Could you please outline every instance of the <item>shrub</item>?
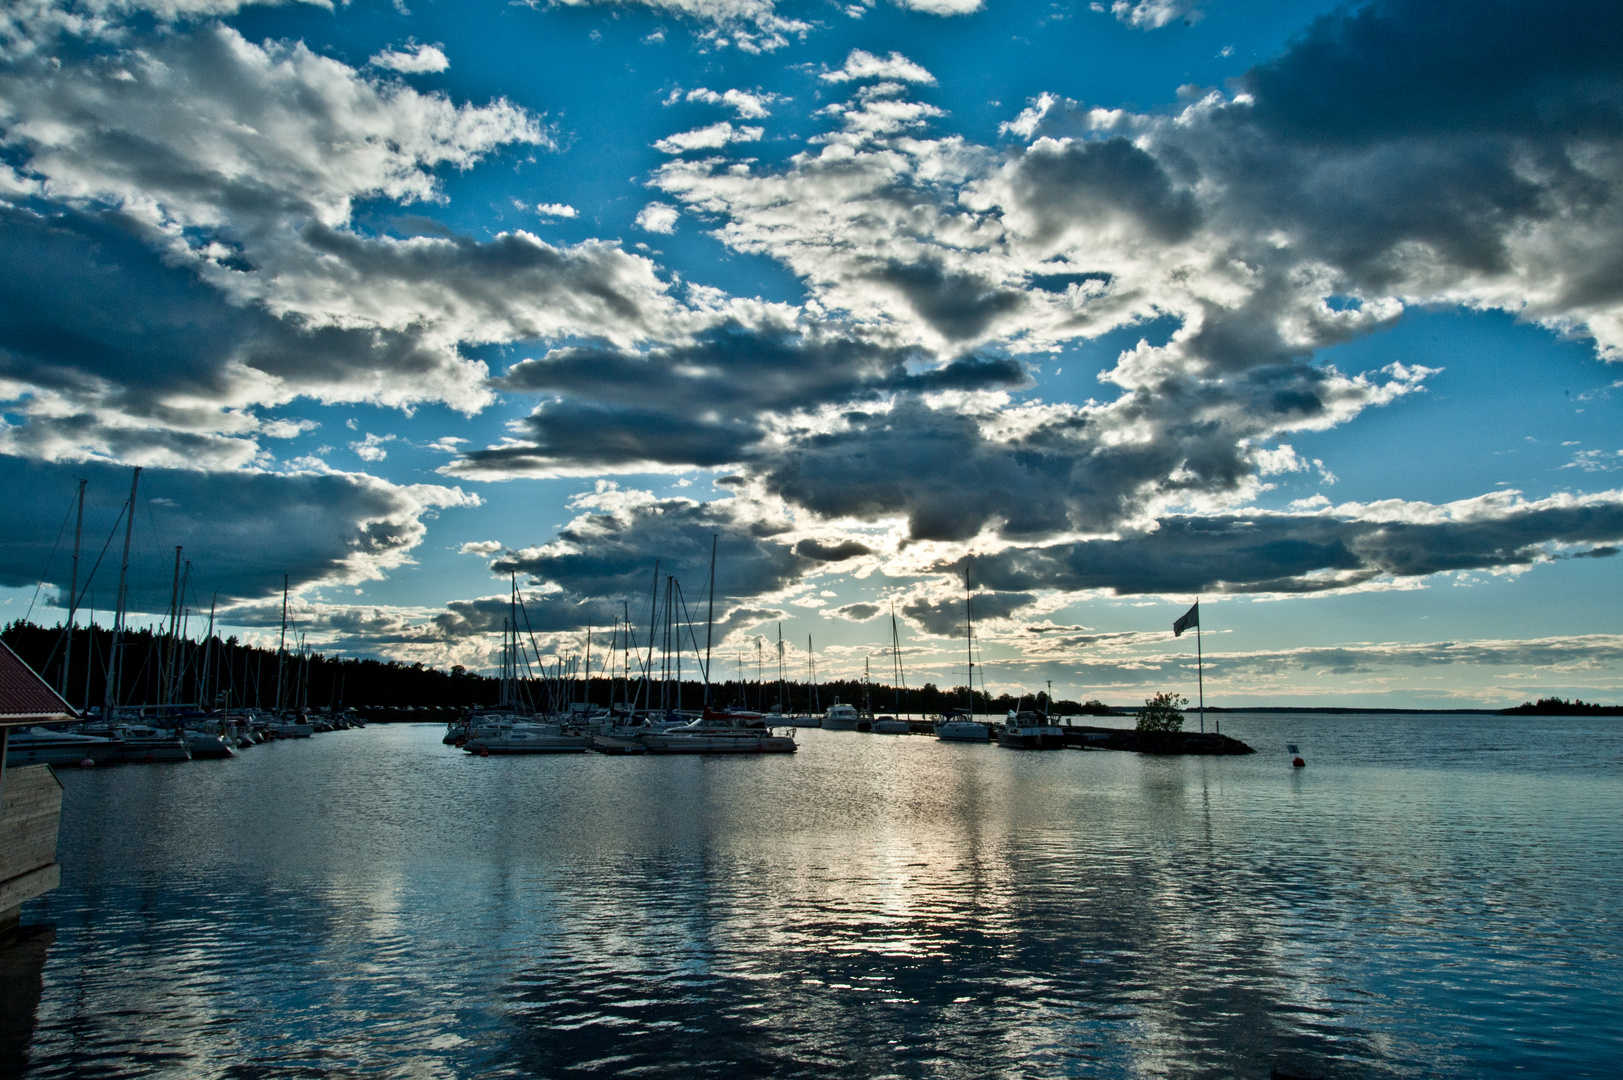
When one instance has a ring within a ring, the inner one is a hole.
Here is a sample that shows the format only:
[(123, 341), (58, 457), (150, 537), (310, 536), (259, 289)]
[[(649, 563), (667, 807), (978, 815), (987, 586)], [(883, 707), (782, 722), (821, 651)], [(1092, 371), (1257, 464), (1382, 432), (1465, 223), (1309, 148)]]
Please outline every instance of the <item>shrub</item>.
[(1164, 692), (1160, 692), (1146, 699), (1144, 708), (1138, 713), (1137, 730), (1141, 732), (1176, 732), (1182, 729), (1184, 718), (1182, 709), (1188, 705), (1187, 697)]

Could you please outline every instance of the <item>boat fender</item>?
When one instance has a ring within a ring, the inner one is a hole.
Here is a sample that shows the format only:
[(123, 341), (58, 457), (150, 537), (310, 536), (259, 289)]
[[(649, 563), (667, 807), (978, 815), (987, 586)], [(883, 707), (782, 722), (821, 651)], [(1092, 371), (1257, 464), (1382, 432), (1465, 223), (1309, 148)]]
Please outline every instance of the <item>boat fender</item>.
[(89, 768), (95, 766), (95, 761), (91, 758), (87, 756), (78, 763), (80, 768)]
[(1303, 758), (1299, 756), (1294, 758), (1292, 763), (1294, 768), (1300, 768), (1305, 767), (1305, 762)]

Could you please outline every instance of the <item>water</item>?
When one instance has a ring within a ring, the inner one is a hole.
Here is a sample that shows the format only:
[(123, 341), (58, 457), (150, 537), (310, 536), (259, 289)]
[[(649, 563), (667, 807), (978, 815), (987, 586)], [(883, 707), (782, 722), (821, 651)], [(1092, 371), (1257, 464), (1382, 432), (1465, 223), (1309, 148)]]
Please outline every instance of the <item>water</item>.
[[(25, 909), (25, 921), (53, 923), (27, 1077), (545, 1076), (1267, 1077), (1271, 1068), (1310, 1077), (1605, 1076), (1622, 1061), (1623, 723), (1614, 719), (1228, 716), (1223, 729), (1264, 751), (1250, 758), (1155, 759), (1109, 752), (1023, 753), (923, 739), (803, 730), (798, 755), (766, 758), (475, 758), (440, 745), (440, 727), (381, 726), (254, 748), (235, 761), (63, 771), (62, 888)], [(1290, 769), (1285, 742), (1299, 742), (1309, 767)]]

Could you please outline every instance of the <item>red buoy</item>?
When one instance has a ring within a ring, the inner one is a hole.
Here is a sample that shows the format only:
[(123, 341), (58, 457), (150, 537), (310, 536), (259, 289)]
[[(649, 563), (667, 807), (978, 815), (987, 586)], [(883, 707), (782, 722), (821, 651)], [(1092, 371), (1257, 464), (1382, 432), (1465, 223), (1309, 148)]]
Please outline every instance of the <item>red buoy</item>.
[(1298, 756), (1293, 759), (1293, 766), (1298, 768), (1305, 767), (1305, 762), (1303, 758)]
[(482, 747), (479, 751), (479, 756), (484, 757), (488, 757), (489, 753), (488, 749)]

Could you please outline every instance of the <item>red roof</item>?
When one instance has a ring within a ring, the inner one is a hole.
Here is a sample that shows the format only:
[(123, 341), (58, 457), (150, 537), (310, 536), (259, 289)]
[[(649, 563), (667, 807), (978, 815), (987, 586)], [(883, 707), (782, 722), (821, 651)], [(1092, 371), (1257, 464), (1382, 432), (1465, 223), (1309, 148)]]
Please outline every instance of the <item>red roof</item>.
[(73, 710), (63, 698), (59, 695), (8, 647), (0, 641), (0, 726), (67, 720), (74, 718)]

